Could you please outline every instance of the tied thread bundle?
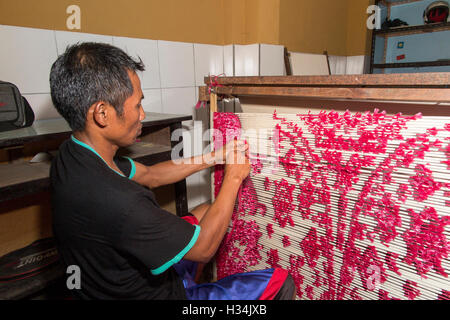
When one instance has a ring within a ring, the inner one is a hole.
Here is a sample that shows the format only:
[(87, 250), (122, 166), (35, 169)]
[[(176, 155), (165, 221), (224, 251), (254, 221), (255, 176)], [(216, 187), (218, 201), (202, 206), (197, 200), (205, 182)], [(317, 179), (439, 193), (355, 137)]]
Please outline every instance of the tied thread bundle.
[[(252, 114), (214, 113), (215, 148), (235, 138), (248, 140), (250, 146), (252, 171), (241, 187), (232, 218), (232, 222), (216, 257), (218, 279), (234, 273), (272, 267), (283, 267), (294, 277), (298, 299), (450, 299), (449, 227), (450, 219), (450, 117), (390, 116), (377, 110), (360, 114), (325, 112), (304, 115)], [(218, 193), (223, 177), (223, 166), (216, 168), (214, 175), (214, 195)]]

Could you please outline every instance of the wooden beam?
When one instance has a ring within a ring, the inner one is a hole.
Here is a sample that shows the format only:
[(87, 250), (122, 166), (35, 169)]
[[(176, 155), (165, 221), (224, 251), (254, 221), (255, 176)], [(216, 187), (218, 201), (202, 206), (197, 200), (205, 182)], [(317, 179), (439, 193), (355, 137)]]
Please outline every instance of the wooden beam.
[(208, 87), (206, 86), (203, 86), (199, 87), (199, 101), (209, 101), (210, 97), (208, 91)]
[[(278, 86), (369, 86), (394, 87), (407, 87), (411, 86), (422, 87), (450, 87), (450, 72), (437, 72), (435, 73), (420, 73), (398, 74), (373, 74), (351, 75), (312, 76), (283, 76), (241, 77), (218, 77), (217, 82), (221, 85), (246, 85), (259, 86), (263, 85)], [(209, 78), (205, 77), (205, 83), (209, 83)]]
[(226, 87), (217, 87), (218, 94), (230, 94), (234, 96), (268, 96), (309, 98), (330, 99), (380, 100), (397, 101), (408, 101), (446, 103), (450, 103), (450, 90), (438, 88), (434, 89), (426, 88), (356, 88), (347, 87), (345, 88), (339, 87), (334, 88), (322, 87), (272, 87), (228, 86)]
[(217, 104), (217, 94), (215, 93), (211, 93), (210, 96), (210, 112), (213, 113), (218, 111)]
[(374, 64), (373, 67), (376, 68), (398, 68), (417, 67), (421, 67), (442, 66), (449, 66), (450, 64), (450, 59), (446, 60), (428, 61), (406, 62), (390, 63), (378, 64)]
[(292, 74), (292, 69), (290, 59), (290, 54), (287, 49), (288, 48), (284, 47), (284, 59), (286, 74), (287, 76), (291, 76)]

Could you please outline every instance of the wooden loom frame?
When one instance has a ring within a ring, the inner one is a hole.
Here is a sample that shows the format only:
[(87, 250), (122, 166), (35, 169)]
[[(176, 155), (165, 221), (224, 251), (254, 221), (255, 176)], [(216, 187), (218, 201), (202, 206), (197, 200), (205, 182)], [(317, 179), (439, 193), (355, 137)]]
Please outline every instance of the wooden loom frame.
[[(387, 74), (343, 75), (319, 76), (274, 76), (252, 77), (220, 77), (216, 79), (217, 84), (209, 94), (207, 86), (199, 88), (199, 101), (211, 101), (211, 113), (218, 110), (213, 108), (217, 105), (217, 95), (239, 97), (243, 96), (308, 98), (313, 99), (332, 99), (368, 100), (387, 101), (420, 102), (429, 102), (437, 104), (450, 103), (450, 73), (446, 72), (438, 73)], [(205, 77), (205, 84), (210, 84), (210, 77)]]
[[(270, 99), (289, 100), (292, 107), (292, 100), (297, 101), (301, 100), (332, 103), (370, 102), (383, 104), (393, 102), (406, 103), (406, 108), (411, 107), (411, 112), (420, 112), (424, 113), (450, 116), (450, 73), (419, 73), (415, 74), (376, 74), (354, 75), (308, 76), (280, 76), (248, 77), (217, 77), (213, 87), (199, 87), (199, 101), (210, 102), (209, 126), (213, 129), (213, 113), (218, 111), (218, 99), (225, 97), (265, 100)], [(211, 196), (214, 201), (214, 180), (212, 171), (211, 178)], [(206, 85), (212, 84), (211, 77), (205, 77), (204, 81)]]
[[(345, 101), (345, 103), (360, 102), (370, 102), (379, 103), (400, 102), (409, 104), (413, 113), (417, 111), (430, 115), (445, 115), (450, 116), (450, 72), (438, 72), (435, 73), (383, 74), (344, 75), (318, 76), (266, 76), (216, 77), (213, 86), (205, 86), (199, 87), (199, 101), (210, 102), (209, 127), (213, 129), (213, 113), (218, 111), (218, 97), (269, 99), (289, 99), (332, 103)], [(211, 76), (204, 78), (204, 83), (208, 85), (212, 83)], [(215, 199), (211, 191), (213, 201)], [(425, 111), (423, 108), (426, 103)]]

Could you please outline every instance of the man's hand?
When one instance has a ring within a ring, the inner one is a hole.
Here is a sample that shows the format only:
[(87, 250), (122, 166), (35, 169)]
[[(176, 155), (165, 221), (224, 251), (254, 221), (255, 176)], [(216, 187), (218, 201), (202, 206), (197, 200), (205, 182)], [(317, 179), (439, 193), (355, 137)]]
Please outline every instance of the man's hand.
[(243, 140), (234, 140), (229, 142), (221, 148), (216, 150), (215, 153), (215, 158), (216, 164), (223, 164), (226, 162), (227, 156), (231, 153), (235, 151), (246, 152), (248, 149), (248, 144)]
[(225, 175), (219, 192), (215, 200), (205, 213), (199, 224), (201, 229), (198, 239), (194, 245), (185, 256), (184, 259), (206, 263), (214, 256), (229, 226), (235, 203), (241, 185), (244, 179), (249, 175), (251, 167), (249, 157), (248, 147), (244, 142), (234, 141), (216, 152), (220, 151), (218, 157), (225, 161)]
[(237, 145), (234, 150), (226, 154), (225, 175), (224, 179), (230, 178), (231, 179), (235, 179), (241, 182), (250, 174), (251, 164), (249, 159), (249, 155), (248, 146)]

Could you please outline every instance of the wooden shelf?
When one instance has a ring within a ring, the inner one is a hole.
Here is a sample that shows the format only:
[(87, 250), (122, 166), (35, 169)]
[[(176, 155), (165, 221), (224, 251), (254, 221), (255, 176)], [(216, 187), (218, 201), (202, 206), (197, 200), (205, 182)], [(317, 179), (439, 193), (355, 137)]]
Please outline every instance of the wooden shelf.
[(388, 6), (393, 6), (405, 4), (422, 1), (423, 0), (381, 0), (380, 3), (386, 5), (384, 6), (390, 5)]
[[(314, 76), (249, 76), (221, 77), (217, 78), (217, 83), (223, 86), (215, 88), (218, 90), (227, 86), (265, 86), (288, 87), (348, 87), (377, 87), (381, 86), (398, 87), (408, 87), (417, 86), (431, 88), (447, 87), (450, 82), (450, 73), (446, 72), (429, 72), (431, 73), (409, 74), (382, 74), (340, 75), (332, 75), (328, 76), (324, 75)], [(201, 87), (202, 98), (207, 96), (207, 87)], [(208, 77), (204, 77), (205, 84), (209, 83)]]
[[(146, 117), (142, 123), (142, 137), (149, 133), (162, 143), (145, 141), (136, 143), (130, 147), (119, 150), (119, 155), (127, 156), (140, 162), (146, 165), (151, 165), (161, 161), (170, 160), (171, 156), (170, 133), (170, 127), (174, 125), (180, 125), (181, 121), (191, 120), (193, 116), (153, 113), (146, 112)], [(19, 198), (28, 194), (44, 191), (47, 191), (50, 185), (49, 176), (50, 162), (36, 163), (29, 163), (26, 159), (19, 162), (0, 164), (0, 202), (13, 199)], [(59, 139), (63, 140), (69, 138), (72, 132), (66, 121), (62, 119), (54, 119), (37, 121), (30, 127), (0, 133), (0, 148), (19, 146), (29, 143)], [(167, 131), (161, 131), (161, 128), (167, 128)]]
[(130, 147), (124, 148), (119, 150), (118, 155), (122, 156), (126, 156), (136, 160), (138, 160), (154, 154), (165, 152), (171, 152), (171, 147), (169, 146), (157, 144), (149, 142), (137, 142)]
[[(48, 191), (50, 186), (49, 171), (51, 162), (35, 163), (29, 163), (30, 156), (42, 151), (46, 151), (55, 155), (60, 144), (73, 133), (64, 118), (37, 121), (30, 127), (0, 133), (0, 148), (7, 150), (7, 154), (10, 161), (6, 163), (0, 164), (0, 202), (20, 198), (27, 195), (39, 192)], [(182, 128), (182, 121), (192, 120), (192, 115), (167, 114), (146, 112), (146, 117), (142, 122), (141, 142), (136, 143), (132, 146), (119, 150), (118, 155), (127, 156), (147, 166), (171, 159), (173, 147), (181, 141), (171, 141), (171, 136), (174, 131)], [(175, 193), (176, 213), (183, 216), (187, 211), (186, 179), (174, 183)]]
[(131, 146), (126, 148), (120, 149), (117, 154), (121, 156), (126, 156), (131, 158), (145, 165), (150, 165), (155, 164), (162, 161), (171, 160), (171, 147), (169, 146), (157, 144), (146, 142), (138, 142)]
[[(69, 137), (72, 131), (67, 123), (64, 119), (60, 118), (60, 119), (37, 120), (32, 126), (15, 130), (0, 132), (0, 147), (5, 147), (21, 145), (27, 143), (48, 140), (49, 138), (53, 139)], [(187, 120), (191, 120), (193, 116), (187, 115), (179, 115), (155, 113), (146, 112), (146, 117), (142, 122), (143, 130), (148, 127), (167, 126)]]
[[(384, 6), (383, 10), (386, 9), (387, 19), (395, 20), (397, 18), (415, 24), (413, 25), (395, 27), (384, 30), (373, 30), (372, 35), (372, 39), (370, 65), (370, 73), (373, 74), (375, 69), (395, 68), (392, 72), (400, 72), (395, 69), (409, 67), (415, 68), (424, 67), (440, 67), (449, 66), (448, 57), (445, 50), (439, 50), (432, 45), (433, 41), (437, 41), (441, 43), (447, 44), (445, 31), (450, 31), (450, 22), (431, 23), (425, 24), (421, 17), (421, 11), (426, 4), (423, 0), (376, 0), (374, 4)], [(403, 49), (402, 52), (411, 57), (416, 55), (415, 61), (407, 62), (393, 62), (389, 63), (388, 55), (391, 50)], [(395, 49), (395, 43), (392, 43), (392, 37), (400, 37), (405, 43), (404, 48), (399, 48)], [(414, 9), (416, 13), (414, 17), (411, 16), (412, 13), (406, 10), (409, 9)], [(415, 52), (415, 54), (410, 55), (408, 54), (420, 48), (425, 50)], [(402, 6), (394, 11), (390, 10), (397, 6)], [(446, 68), (437, 68), (438, 71), (444, 71)], [(417, 72), (424, 72), (420, 68)], [(412, 41), (409, 43), (405, 42)]]
[(423, 67), (444, 66), (450, 66), (450, 60), (443, 60), (441, 61), (431, 61), (415, 62), (395, 63), (375, 64), (374, 63), (373, 68), (397, 68), (418, 67)]
[(0, 175), (2, 178), (0, 182), (0, 202), (3, 201), (19, 198), (31, 193), (36, 193), (42, 191), (47, 191), (49, 187), (49, 175), (50, 163), (37, 163), (31, 164), (27, 162), (26, 163), (0, 164)]
[[(44, 191), (48, 191), (50, 184), (49, 173), (51, 162), (31, 163), (26, 161), (9, 164), (0, 164), (0, 175), (2, 178), (0, 181), (0, 202), (21, 197), (27, 194)], [(131, 146), (120, 150), (118, 154), (122, 156), (127, 156), (146, 165), (154, 164), (163, 161), (171, 159), (171, 147), (169, 146), (145, 142), (139, 142)]]
[(409, 26), (387, 29), (389, 30), (375, 30), (373, 35), (386, 37), (397, 36), (416, 34), (427, 33), (446, 31), (450, 30), (450, 22), (443, 23), (438, 23), (422, 25), (414, 26)]

